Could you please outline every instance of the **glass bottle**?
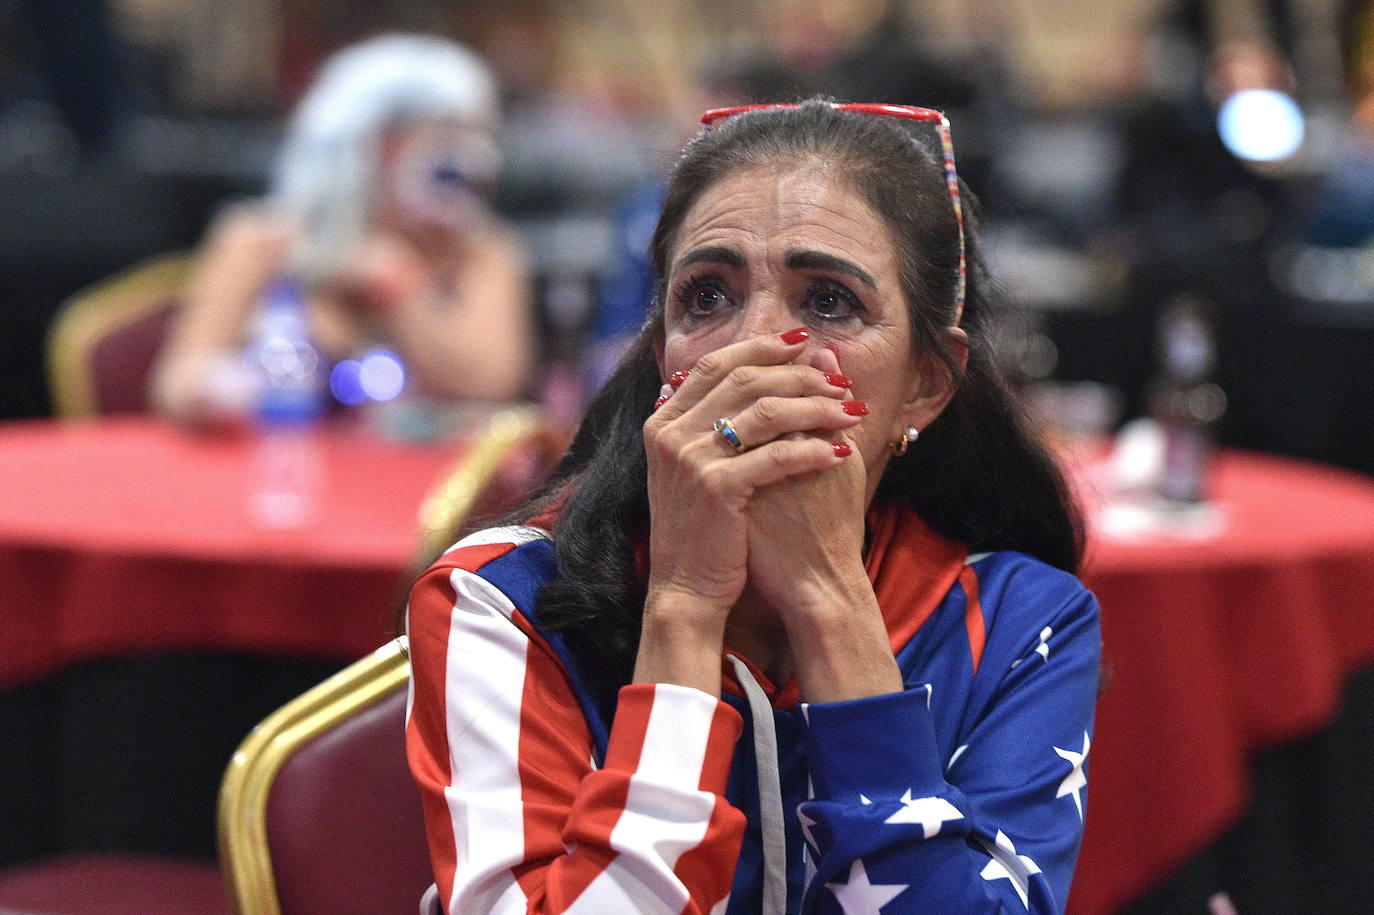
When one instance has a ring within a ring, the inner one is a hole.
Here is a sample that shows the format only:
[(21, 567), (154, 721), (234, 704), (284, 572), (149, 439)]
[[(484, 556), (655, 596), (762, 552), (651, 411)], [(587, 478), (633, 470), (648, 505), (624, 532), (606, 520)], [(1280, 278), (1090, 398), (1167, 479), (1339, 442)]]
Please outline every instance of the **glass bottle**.
[(1148, 387), (1148, 408), (1163, 438), (1162, 464), (1156, 494), (1171, 503), (1199, 503), (1206, 500), (1216, 424), (1226, 409), (1226, 394), (1210, 379), (1215, 363), (1215, 341), (1207, 300), (1187, 292), (1168, 301), (1161, 316), (1158, 335), (1160, 369)]

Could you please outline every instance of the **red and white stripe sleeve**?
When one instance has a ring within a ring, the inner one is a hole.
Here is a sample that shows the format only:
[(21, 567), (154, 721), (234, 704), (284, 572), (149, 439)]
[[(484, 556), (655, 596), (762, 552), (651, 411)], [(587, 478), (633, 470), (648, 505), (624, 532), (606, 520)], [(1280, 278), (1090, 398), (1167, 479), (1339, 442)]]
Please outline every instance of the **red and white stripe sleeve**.
[(410, 765), (420, 788), (437, 887), (448, 912), (722, 912), (743, 836), (744, 818), (723, 796), (740, 717), (731, 707), (698, 690), (663, 684), (624, 687), (612, 727), (603, 769), (593, 768), (591, 736), (564, 669), (554, 652), (503, 594), (473, 570), (514, 547), (513, 543), (466, 543), (432, 567), (413, 589), (408, 612), (412, 674), (406, 741)]

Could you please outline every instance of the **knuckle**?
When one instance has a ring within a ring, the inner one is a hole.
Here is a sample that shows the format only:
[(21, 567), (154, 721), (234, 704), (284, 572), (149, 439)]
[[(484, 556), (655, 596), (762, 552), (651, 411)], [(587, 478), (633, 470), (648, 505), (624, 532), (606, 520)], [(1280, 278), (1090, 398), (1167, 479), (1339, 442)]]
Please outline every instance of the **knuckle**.
[(848, 415), (842, 413), (837, 401), (834, 399), (822, 396), (816, 396), (809, 399), (812, 416), (817, 422), (824, 422), (833, 424), (837, 417), (844, 417)]
[(660, 461), (674, 458), (676, 450), (670, 436), (666, 434), (666, 430), (660, 424), (653, 428), (646, 428), (644, 439), (645, 448), (648, 455)]
[(699, 475), (698, 484), (701, 491), (707, 499), (714, 503), (725, 503), (730, 487), (730, 482), (722, 472), (704, 472)]
[(722, 372), (725, 366), (724, 358), (718, 349), (704, 355), (698, 360), (694, 374), (699, 374), (709, 377), (716, 377)]
[(646, 450), (658, 450), (665, 434), (665, 425), (660, 416), (652, 415), (642, 424), (642, 435)]
[(754, 390), (759, 380), (759, 372), (757, 368), (750, 366), (740, 366), (731, 371), (728, 377), (729, 381), (737, 391), (747, 394)]
[(782, 399), (775, 397), (762, 397), (754, 405), (755, 415), (760, 422), (766, 425), (772, 424), (780, 418), (783, 406)]
[(789, 365), (789, 370), (795, 385), (802, 390), (821, 390), (821, 386), (826, 384), (818, 369), (803, 365)]

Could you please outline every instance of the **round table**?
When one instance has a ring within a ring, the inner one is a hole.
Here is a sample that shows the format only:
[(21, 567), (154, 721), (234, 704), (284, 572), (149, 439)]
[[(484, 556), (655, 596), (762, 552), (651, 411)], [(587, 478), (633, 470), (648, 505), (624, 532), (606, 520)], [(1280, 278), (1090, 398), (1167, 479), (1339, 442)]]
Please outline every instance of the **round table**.
[(461, 456), (461, 441), (419, 445), (385, 440), (348, 425), (327, 426), (310, 433), (322, 465), (322, 486), (315, 515), (295, 528), (271, 529), (254, 522), (247, 499), (258, 445), (254, 435), (196, 435), (142, 416), (80, 422), (31, 421), (0, 425), (0, 582), (4, 582), (5, 608), (0, 617), (0, 643), (7, 647), (0, 668), (0, 688), (35, 681), (80, 660), (161, 651), (236, 651), (351, 660), (390, 639), (393, 616), (403, 596), (403, 574), (418, 557), (421, 535), (418, 511), (423, 499)]
[[(268, 530), (254, 524), (246, 508), (253, 439), (198, 437), (143, 417), (79, 423), (31, 422), (0, 425), (0, 574), (5, 602), (0, 618), (0, 689), (37, 681), (81, 661), (160, 651), (257, 652), (348, 660), (389, 639), (392, 613), (402, 598), (403, 574), (417, 556), (421, 534), (417, 513), (422, 499), (461, 458), (462, 442), (422, 446), (384, 441), (344, 426), (320, 431), (326, 483), (318, 517), (296, 530)], [(1249, 760), (1256, 750), (1321, 729), (1337, 706), (1346, 675), (1374, 663), (1374, 482), (1352, 474), (1274, 457), (1227, 453), (1217, 463), (1214, 489), (1225, 527), (1214, 539), (1092, 540), (1083, 577), (1101, 601), (1106, 679), (1091, 754), (1087, 830), (1070, 906), (1074, 912), (1110, 912), (1147, 891), (1234, 823), (1247, 802)]]
[(1329, 720), (1338, 706), (1347, 675), (1374, 664), (1374, 481), (1355, 474), (1288, 459), (1225, 452), (1214, 467), (1214, 501), (1224, 523), (1220, 533), (1207, 539), (1159, 536), (1134, 542), (1092, 537), (1083, 578), (1101, 602), (1104, 649), (1104, 685), (1091, 752), (1089, 809), (1084, 843), (1071, 900), (1074, 912), (1109, 912), (1138, 897), (1206, 847), (1238, 819), (1248, 800), (1249, 760), (1258, 749), (1311, 734)]

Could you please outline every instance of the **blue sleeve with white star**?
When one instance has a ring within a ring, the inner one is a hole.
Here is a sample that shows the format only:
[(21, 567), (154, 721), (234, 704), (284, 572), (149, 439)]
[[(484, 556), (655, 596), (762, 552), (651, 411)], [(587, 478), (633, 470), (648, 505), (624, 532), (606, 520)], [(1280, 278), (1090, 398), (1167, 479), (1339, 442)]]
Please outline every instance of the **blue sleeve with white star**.
[(813, 798), (797, 810), (816, 870), (805, 891), (802, 911), (815, 913), (998, 912), (1063, 912), (1082, 835), (1088, 753), (1099, 670), (1100, 638), (1095, 598), (1069, 575), (1041, 572), (989, 582), (983, 606), (989, 622), (981, 669), (962, 693), (940, 674), (897, 693), (853, 701), (804, 705)]

